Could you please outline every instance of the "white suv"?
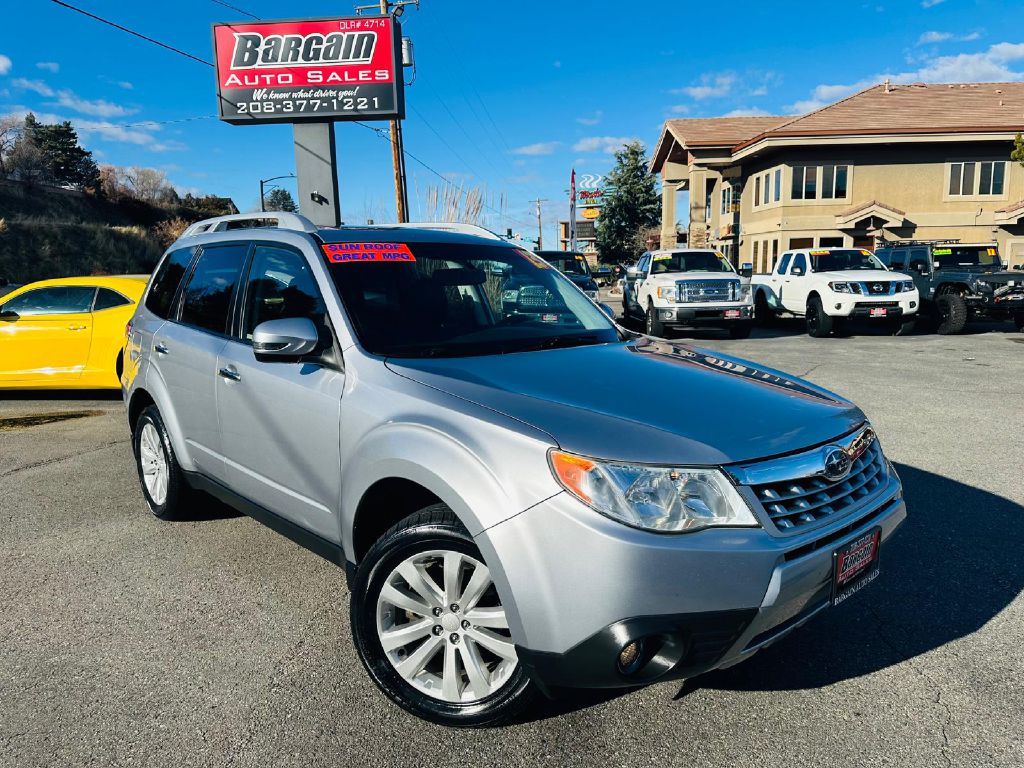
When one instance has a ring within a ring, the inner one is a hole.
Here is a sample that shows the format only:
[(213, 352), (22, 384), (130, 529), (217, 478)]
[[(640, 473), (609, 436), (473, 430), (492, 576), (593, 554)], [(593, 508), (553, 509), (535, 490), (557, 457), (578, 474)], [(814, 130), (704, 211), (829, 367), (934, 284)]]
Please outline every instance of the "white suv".
[(782, 312), (805, 317), (809, 336), (826, 338), (834, 331), (841, 332), (847, 320), (853, 318), (888, 321), (894, 333), (901, 334), (912, 329), (920, 304), (919, 294), (911, 277), (904, 274), (891, 272), (868, 250), (856, 248), (821, 248), (785, 251), (770, 275), (759, 275), (752, 278), (756, 317), (762, 321)]

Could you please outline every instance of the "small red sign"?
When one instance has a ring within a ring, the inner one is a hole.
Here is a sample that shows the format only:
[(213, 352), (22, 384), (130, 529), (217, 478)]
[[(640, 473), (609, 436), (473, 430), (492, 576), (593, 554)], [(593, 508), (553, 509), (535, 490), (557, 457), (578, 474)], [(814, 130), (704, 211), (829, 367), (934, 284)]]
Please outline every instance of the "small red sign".
[(741, 313), (739, 309), (730, 309), (725, 311), (724, 316), (727, 318), (735, 318), (740, 317)]
[(322, 249), (329, 261), (335, 263), (386, 262), (413, 262), (417, 261), (406, 243), (399, 243), (370, 242), (371, 243), (330, 243), (322, 245)]
[(883, 307), (881, 308), (874, 308), (870, 309), (870, 317), (883, 317), (887, 315), (887, 309)]

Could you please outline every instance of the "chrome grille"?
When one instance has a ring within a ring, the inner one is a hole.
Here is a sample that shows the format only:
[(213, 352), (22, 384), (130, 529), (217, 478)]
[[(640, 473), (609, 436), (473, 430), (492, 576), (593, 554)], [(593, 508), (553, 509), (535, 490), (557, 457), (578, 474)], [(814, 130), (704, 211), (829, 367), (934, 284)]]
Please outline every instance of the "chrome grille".
[(538, 285), (529, 285), (522, 288), (519, 292), (518, 299), (518, 303), (521, 307), (546, 308), (549, 302), (549, 292), (544, 286)]
[(843, 480), (832, 482), (819, 475), (751, 486), (758, 499), (773, 522), (782, 532), (852, 510), (862, 500), (870, 496), (882, 486), (886, 478), (886, 466), (879, 443), (876, 439), (862, 455), (854, 461), (848, 474)]
[(677, 281), (677, 288), (680, 302), (692, 303), (697, 302), (717, 302), (738, 300), (741, 283), (737, 280), (688, 280), (686, 281)]

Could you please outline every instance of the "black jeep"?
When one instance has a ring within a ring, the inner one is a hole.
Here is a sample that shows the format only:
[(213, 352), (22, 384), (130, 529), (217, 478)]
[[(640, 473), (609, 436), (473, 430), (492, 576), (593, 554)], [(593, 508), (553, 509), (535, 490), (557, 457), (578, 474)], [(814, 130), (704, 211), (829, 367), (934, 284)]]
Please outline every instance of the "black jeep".
[(922, 304), (922, 318), (931, 317), (939, 334), (953, 334), (961, 332), (968, 321), (978, 319), (1012, 320), (1019, 331), (1024, 329), (1024, 271), (1006, 270), (1000, 259), (996, 243), (964, 244), (953, 241), (913, 242), (889, 243), (875, 250), (875, 255), (892, 270), (910, 275), (918, 288)]

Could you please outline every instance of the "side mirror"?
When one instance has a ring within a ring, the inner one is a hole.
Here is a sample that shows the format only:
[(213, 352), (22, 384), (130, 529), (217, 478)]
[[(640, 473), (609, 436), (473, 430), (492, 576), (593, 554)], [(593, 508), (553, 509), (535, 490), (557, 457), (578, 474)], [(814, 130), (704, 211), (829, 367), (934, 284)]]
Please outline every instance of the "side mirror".
[(804, 276), (804, 269), (801, 267), (793, 267), (790, 271), (791, 276)]
[(920, 274), (925, 275), (928, 271), (927, 264), (923, 262), (919, 262), (914, 265), (915, 270)]
[(0, 320), (11, 322), (15, 321), (19, 319), (18, 313), (12, 310), (0, 310)]
[(748, 278), (752, 277), (753, 271), (753, 265), (749, 263), (744, 263), (738, 271), (738, 274), (742, 277)]
[(319, 334), (313, 322), (307, 318), (287, 318), (262, 322), (254, 329), (252, 340), (253, 350), (258, 359), (271, 358), (287, 361), (312, 353), (319, 343)]
[(607, 303), (599, 302), (598, 306), (610, 319), (615, 320), (615, 310), (609, 305)]

